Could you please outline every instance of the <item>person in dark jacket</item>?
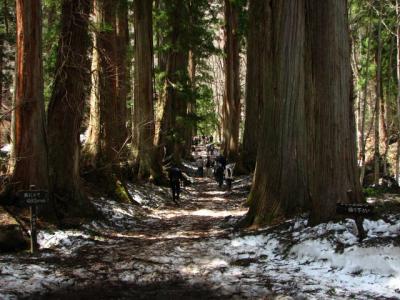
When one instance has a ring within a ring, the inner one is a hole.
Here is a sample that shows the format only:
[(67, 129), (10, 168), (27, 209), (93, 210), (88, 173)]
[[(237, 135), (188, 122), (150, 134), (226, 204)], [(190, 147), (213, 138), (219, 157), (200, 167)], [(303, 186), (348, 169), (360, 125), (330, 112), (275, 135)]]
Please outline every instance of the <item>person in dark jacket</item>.
[(169, 175), (170, 185), (172, 193), (172, 199), (177, 205), (180, 197), (180, 189), (181, 181), (183, 181), (183, 176), (182, 172), (179, 167), (175, 166), (174, 166), (169, 169)]
[(217, 181), (220, 188), (222, 187), (224, 179), (224, 175), (227, 162), (224, 156), (221, 153), (215, 160), (215, 165), (214, 169), (215, 169), (214, 173), (216, 181)]

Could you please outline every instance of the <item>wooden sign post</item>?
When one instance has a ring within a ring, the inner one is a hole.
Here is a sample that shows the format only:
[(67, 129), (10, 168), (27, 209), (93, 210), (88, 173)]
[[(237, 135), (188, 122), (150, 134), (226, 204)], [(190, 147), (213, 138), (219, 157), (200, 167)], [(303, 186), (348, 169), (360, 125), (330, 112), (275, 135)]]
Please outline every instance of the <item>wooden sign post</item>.
[(38, 250), (37, 239), (37, 205), (44, 204), (48, 203), (48, 192), (41, 190), (35, 190), (35, 186), (31, 185), (30, 190), (24, 191), (19, 192), (20, 197), (26, 205), (30, 205), (30, 213), (31, 239), (31, 253), (36, 254)]
[(345, 215), (349, 216), (354, 219), (357, 227), (358, 232), (358, 236), (360, 243), (366, 236), (365, 231), (363, 227), (363, 222), (365, 217), (368, 217), (373, 216), (374, 212), (374, 208), (372, 205), (364, 204), (349, 204), (337, 203), (336, 210), (337, 214)]

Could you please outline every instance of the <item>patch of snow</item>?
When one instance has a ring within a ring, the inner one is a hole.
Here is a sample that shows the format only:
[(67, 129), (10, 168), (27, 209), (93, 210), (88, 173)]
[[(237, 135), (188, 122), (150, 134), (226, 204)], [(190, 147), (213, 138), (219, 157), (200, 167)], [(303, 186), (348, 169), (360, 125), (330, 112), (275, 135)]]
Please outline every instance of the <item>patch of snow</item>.
[(80, 141), (81, 143), (85, 143), (87, 139), (87, 133), (85, 132), (86, 133), (80, 134)]
[(400, 224), (395, 224), (393, 225), (382, 220), (374, 221), (373, 221), (366, 219), (363, 224), (364, 228), (367, 232), (369, 237), (386, 236), (384, 237), (391, 236), (399, 236), (400, 234)]
[(40, 231), (37, 238), (38, 240), (38, 244), (40, 249), (52, 249), (57, 248), (67, 254), (71, 254), (84, 245), (91, 244), (94, 242), (89, 240), (89, 236), (85, 234), (81, 231), (71, 231), (73, 230), (64, 231), (58, 230), (53, 232), (47, 231)]
[(0, 147), (0, 151), (4, 153), (10, 153), (12, 149), (12, 145), (10, 144), (5, 144), (1, 149)]

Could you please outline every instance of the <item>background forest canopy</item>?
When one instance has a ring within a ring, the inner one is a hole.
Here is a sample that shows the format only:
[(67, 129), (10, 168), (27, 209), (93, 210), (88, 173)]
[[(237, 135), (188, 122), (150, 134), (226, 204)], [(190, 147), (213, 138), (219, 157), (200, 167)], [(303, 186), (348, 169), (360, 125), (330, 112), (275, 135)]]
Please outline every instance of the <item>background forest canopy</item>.
[[(330, 0), (323, 4), (315, 0), (287, 2), (255, 0), (158, 0), (152, 1), (130, 0), (46, 0), (34, 2), (2, 0), (0, 7), (0, 81), (2, 116), (1, 147), (13, 143), (11, 154), (3, 154), (2, 175), (10, 175), (4, 185), (3, 198), (11, 199), (15, 192), (32, 184), (50, 191), (56, 217), (92, 212), (81, 177), (88, 181), (96, 181), (110, 194), (122, 201), (132, 201), (126, 188), (126, 180), (152, 181), (158, 184), (166, 184), (165, 166), (192, 159), (192, 136), (211, 135), (229, 161), (237, 162), (237, 173), (255, 173), (253, 188), (249, 197), (249, 223), (260, 223), (306, 210), (325, 212), (313, 218), (316, 223), (332, 218), (336, 201), (362, 202), (360, 182), (365, 186), (381, 184), (381, 178), (394, 177), (399, 181), (400, 133), (400, 38), (398, 0), (375, 1), (341, 0), (337, 6)], [(331, 171), (328, 167), (344, 161), (348, 165)], [(334, 69), (334, 74), (324, 74), (322, 66)], [(328, 196), (323, 194), (327, 184), (333, 185)], [(296, 22), (296, 30), (289, 28), (289, 21)], [(354, 107), (348, 104), (350, 98), (354, 100)], [(324, 13), (334, 8), (333, 14)]]

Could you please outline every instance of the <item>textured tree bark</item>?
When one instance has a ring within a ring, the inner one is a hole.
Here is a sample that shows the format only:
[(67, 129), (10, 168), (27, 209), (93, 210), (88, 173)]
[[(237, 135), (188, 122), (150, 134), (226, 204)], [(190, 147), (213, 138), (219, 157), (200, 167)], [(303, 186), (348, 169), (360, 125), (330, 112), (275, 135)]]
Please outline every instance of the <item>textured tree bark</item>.
[(80, 171), (80, 131), (85, 101), (90, 81), (90, 62), (87, 55), (90, 45), (90, 40), (88, 29), (91, 0), (63, 0), (61, 16), (61, 30), (58, 49), (56, 70), (54, 86), (48, 109), (49, 170), (50, 180), (50, 191), (58, 214), (86, 214), (88, 204), (81, 188)]
[(249, 18), (247, 44), (248, 42), (247, 55), (246, 95), (246, 113), (243, 140), (243, 147), (241, 155), (241, 167), (247, 172), (253, 171), (255, 167), (259, 138), (259, 129), (263, 100), (263, 71), (270, 66), (265, 66), (263, 59), (264, 57), (263, 51), (266, 47), (266, 42), (265, 37), (268, 26), (263, 15), (267, 2), (263, 0), (249, 0)]
[(48, 189), (48, 173), (47, 150), (43, 90), (42, 52), (41, 45), (42, 30), (41, 23), (41, 1), (32, 1), (16, 0), (16, 6), (17, 28), (16, 80), (15, 111), (15, 139), (13, 143), (16, 161), (11, 179), (11, 186), (13, 191), (20, 189), (27, 189), (30, 185), (34, 185), (38, 188), (44, 189)]
[(310, 149), (309, 178), (309, 190), (312, 206), (310, 220), (312, 224), (329, 221), (336, 216), (336, 202), (352, 202), (356, 203), (362, 201), (356, 162), (355, 128), (353, 106), (353, 99), (351, 91), (352, 82), (350, 64), (350, 49), (346, 0), (329, 0), (325, 1), (309, 0), (307, 8), (308, 23), (310, 27), (308, 29), (311, 54), (311, 68), (307, 74), (311, 74), (310, 85), (308, 91), (311, 101), (307, 101), (308, 123), (308, 133)]
[(251, 206), (244, 225), (269, 223), (281, 218), (303, 210), (307, 199), (307, 167), (306, 162), (304, 88), (305, 23), (305, 1), (270, 1), (264, 5), (263, 22), (268, 22), (268, 29), (263, 39), (267, 41), (264, 54), (265, 58), (265, 67), (263, 77), (263, 114), (261, 119), (259, 148), (253, 186), (249, 200)]
[[(94, 54), (92, 58), (92, 88), (90, 104), (90, 119), (88, 131), (88, 138), (84, 150), (86, 167), (93, 169), (89, 172), (96, 183), (103, 187), (106, 193), (122, 202), (134, 202), (127, 191), (126, 186), (122, 181), (120, 160), (126, 138), (126, 114), (118, 115), (124, 110), (121, 106), (126, 105), (125, 101), (120, 100), (122, 83), (119, 79), (122, 74), (118, 68), (119, 62), (117, 58), (118, 54), (117, 39), (117, 6), (114, 0), (94, 0), (94, 21), (96, 25)], [(121, 83), (119, 87), (117, 82)]]
[(361, 202), (361, 190), (357, 174), (355, 132), (355, 127), (351, 88), (350, 50), (348, 30), (346, 0), (328, 0), (322, 2), (318, 0), (297, 0), (295, 1), (271, 1), (266, 6), (264, 15), (269, 25), (269, 31), (264, 38), (271, 43), (266, 47), (265, 62), (266, 70), (264, 76), (265, 89), (260, 141), (253, 187), (249, 199), (250, 209), (242, 225), (257, 225), (270, 222), (306, 210), (311, 210), (310, 224), (328, 221), (336, 216), (336, 202)]
[[(86, 140), (83, 149), (83, 166), (90, 168), (95, 168), (97, 167), (101, 151), (101, 121), (100, 110), (99, 87), (99, 52), (98, 50), (96, 32), (93, 35), (93, 46), (91, 64), (91, 77), (89, 107), (89, 121), (86, 133)], [(94, 22), (99, 23), (99, 5), (98, 0), (93, 0), (93, 16)]]
[(95, 46), (92, 61), (92, 73), (93, 71), (92, 84), (90, 118), (88, 133), (88, 139), (85, 146), (85, 158), (89, 166), (108, 165), (116, 165), (122, 151), (127, 136), (126, 131), (126, 82), (121, 83), (126, 73), (119, 69), (118, 51), (117, 42), (117, 24), (116, 20), (117, 8), (114, 1), (108, 0), (94, 0), (94, 11), (95, 21), (98, 27), (95, 37)]
[(99, 3), (99, 20), (100, 28), (97, 37), (97, 45), (99, 53), (99, 89), (100, 111), (102, 130), (102, 141), (101, 158), (105, 164), (115, 164), (122, 148), (121, 140), (118, 133), (119, 127), (119, 119), (123, 119), (123, 116), (118, 115), (119, 109), (117, 86), (117, 61), (116, 30), (116, 6), (114, 1), (110, 0), (101, 0)]
[(239, 59), (239, 53), (238, 20), (238, 10), (236, 4), (229, 0), (225, 0), (225, 29), (225, 58), (224, 62), (225, 74), (225, 92), (223, 106), (223, 129), (224, 133), (223, 150), (224, 154), (229, 161), (237, 161), (239, 146), (239, 128), (241, 115), (240, 112), (240, 72), (239, 68), (240, 64)]
[(137, 161), (139, 164), (138, 178), (142, 180), (147, 180), (151, 175), (151, 179), (158, 181), (162, 175), (162, 170), (156, 145), (154, 144), (155, 140), (155, 129), (153, 99), (153, 46), (152, 13), (152, 1), (134, 0), (135, 28), (135, 63), (134, 98), (134, 106), (137, 114), (134, 120), (134, 128), (137, 132), (134, 134), (138, 140), (138, 156)]

